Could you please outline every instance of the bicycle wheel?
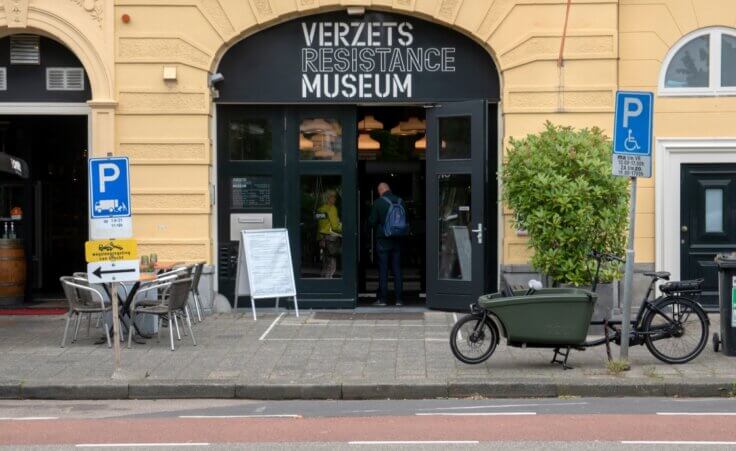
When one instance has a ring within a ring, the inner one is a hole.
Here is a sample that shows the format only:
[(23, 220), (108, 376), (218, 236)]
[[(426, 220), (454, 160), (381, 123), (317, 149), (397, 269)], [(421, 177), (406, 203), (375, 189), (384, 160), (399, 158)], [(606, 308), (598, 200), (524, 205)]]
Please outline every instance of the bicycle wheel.
[(496, 325), (489, 318), (484, 321), (482, 315), (467, 315), (459, 320), (452, 329), (450, 339), (450, 343), (452, 351), (456, 358), (461, 361), (468, 364), (478, 364), (488, 359), (494, 351), (498, 343), (499, 334)]
[(675, 364), (680, 364), (688, 362), (698, 356), (703, 350), (706, 345), (709, 333), (707, 316), (700, 306), (690, 299), (679, 297), (667, 297), (653, 304), (657, 310), (649, 310), (643, 321), (643, 329), (646, 347), (656, 358), (666, 363)]

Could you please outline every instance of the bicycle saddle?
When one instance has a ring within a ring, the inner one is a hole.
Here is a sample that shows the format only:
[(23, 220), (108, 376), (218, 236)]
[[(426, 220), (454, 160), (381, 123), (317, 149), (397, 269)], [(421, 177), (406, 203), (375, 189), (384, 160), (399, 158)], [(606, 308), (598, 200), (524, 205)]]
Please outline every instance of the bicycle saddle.
[(644, 272), (643, 274), (648, 277), (652, 277), (656, 279), (670, 280), (669, 279), (672, 273), (665, 271), (659, 271), (655, 272)]
[(660, 292), (668, 294), (672, 293), (691, 292), (698, 292), (702, 291), (702, 285), (705, 279), (701, 278), (699, 279), (679, 281), (674, 281), (663, 284), (660, 288)]

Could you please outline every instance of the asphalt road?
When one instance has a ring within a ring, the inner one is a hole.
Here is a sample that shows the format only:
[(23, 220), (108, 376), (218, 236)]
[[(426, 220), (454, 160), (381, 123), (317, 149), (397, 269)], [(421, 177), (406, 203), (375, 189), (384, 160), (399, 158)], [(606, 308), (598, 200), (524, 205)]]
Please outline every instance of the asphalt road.
[(486, 449), (649, 449), (736, 448), (736, 399), (606, 398), (602, 399), (566, 398), (549, 399), (366, 401), (245, 401), (239, 400), (71, 401), (0, 401), (0, 446), (17, 449), (181, 449), (186, 448), (243, 449), (442, 449), (453, 448)]

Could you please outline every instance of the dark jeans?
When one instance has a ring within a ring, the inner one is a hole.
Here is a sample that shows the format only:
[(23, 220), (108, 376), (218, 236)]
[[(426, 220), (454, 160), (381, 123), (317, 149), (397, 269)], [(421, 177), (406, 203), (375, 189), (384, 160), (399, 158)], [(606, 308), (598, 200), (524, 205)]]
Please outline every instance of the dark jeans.
[(384, 301), (388, 301), (388, 272), (390, 263), (394, 279), (394, 283), (396, 298), (397, 301), (402, 301), (403, 287), (403, 282), (401, 270), (401, 243), (395, 239), (377, 238), (376, 248), (378, 257), (379, 277), (379, 284), (378, 299)]

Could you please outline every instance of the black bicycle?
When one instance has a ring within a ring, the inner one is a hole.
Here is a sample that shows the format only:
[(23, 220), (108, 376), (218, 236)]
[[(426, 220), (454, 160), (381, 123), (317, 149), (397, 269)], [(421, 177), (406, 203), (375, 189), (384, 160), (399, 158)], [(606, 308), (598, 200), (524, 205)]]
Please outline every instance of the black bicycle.
[[(592, 252), (591, 257), (598, 261), (591, 291), (573, 288), (544, 288), (525, 291), (507, 289), (503, 292), (482, 296), (471, 307), (471, 313), (458, 321), (452, 329), (450, 341), (452, 351), (458, 360), (471, 364), (481, 363), (490, 357), (498, 344), (500, 335), (506, 337), (508, 345), (515, 347), (554, 348), (552, 363), (560, 363), (565, 369), (569, 368), (567, 362), (571, 349), (582, 350), (588, 347), (606, 344), (608, 359), (612, 360), (610, 342), (620, 345), (622, 320), (590, 321), (597, 297), (596, 291), (602, 261), (624, 262), (622, 258), (603, 252)], [(630, 345), (644, 345), (657, 359), (670, 364), (681, 364), (691, 361), (703, 351), (709, 337), (709, 319), (697, 301), (702, 289), (703, 279), (667, 282), (660, 286), (661, 296), (651, 301), (658, 280), (669, 281), (670, 272), (644, 272), (651, 280), (635, 319), (631, 320)], [(604, 325), (604, 337), (586, 342), (588, 325)], [(566, 308), (564, 316), (559, 310)]]

